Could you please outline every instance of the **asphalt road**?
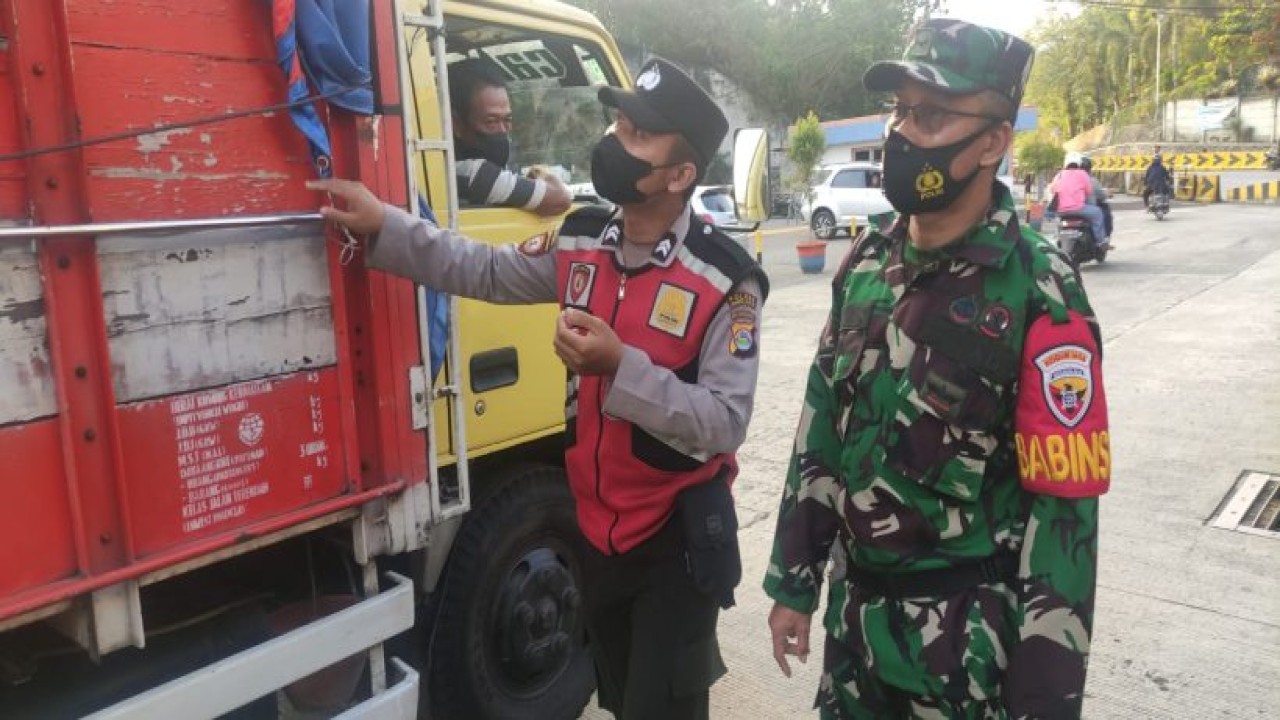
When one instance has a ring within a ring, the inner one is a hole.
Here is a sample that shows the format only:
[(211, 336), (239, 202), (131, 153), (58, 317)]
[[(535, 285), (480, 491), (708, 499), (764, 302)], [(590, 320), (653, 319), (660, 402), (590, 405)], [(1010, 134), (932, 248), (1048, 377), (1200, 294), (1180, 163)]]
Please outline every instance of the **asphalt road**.
[[(1280, 539), (1223, 530), (1205, 523), (1244, 470), (1280, 472), (1280, 217), (1280, 206), (1178, 205), (1163, 223), (1137, 210), (1118, 211), (1113, 252), (1106, 264), (1085, 267), (1082, 274), (1104, 330), (1105, 372), (1116, 464), (1112, 491), (1103, 501), (1097, 614), (1085, 709), (1087, 718), (1276, 718), (1280, 695)], [(750, 435), (740, 454), (742, 473), (734, 489), (739, 507), (745, 573), (737, 607), (722, 615), (719, 634), (729, 674), (713, 688), (713, 718), (761, 720), (817, 716), (809, 709), (818, 683), (818, 653), (788, 681), (771, 660), (766, 619), (770, 603), (759, 587), (771, 545), (776, 508), (801, 401), (804, 377), (827, 304), (831, 274), (850, 243), (844, 238), (829, 243), (825, 273), (801, 274), (792, 244), (806, 231), (775, 221), (766, 226), (764, 261), (773, 283), (762, 332), (762, 374)], [(584, 718), (610, 717), (594, 707)], [(814, 645), (821, 648), (820, 629), (815, 629)]]

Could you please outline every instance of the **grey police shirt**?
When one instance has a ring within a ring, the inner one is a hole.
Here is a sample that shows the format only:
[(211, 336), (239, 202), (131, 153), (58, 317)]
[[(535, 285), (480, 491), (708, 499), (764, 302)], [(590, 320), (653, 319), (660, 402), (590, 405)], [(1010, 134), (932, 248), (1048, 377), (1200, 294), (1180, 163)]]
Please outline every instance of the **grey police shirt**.
[[(730, 309), (726, 304), (717, 311), (702, 341), (697, 383), (685, 383), (669, 369), (655, 365), (642, 349), (625, 345), (622, 360), (610, 384), (603, 410), (610, 415), (633, 423), (656, 437), (688, 450), (711, 455), (735, 451), (743, 441), (751, 414), (759, 364), (759, 351), (745, 357), (730, 352), (732, 331)], [(529, 304), (559, 301), (555, 253), (525, 254), (514, 244), (495, 246), (476, 241), (387, 205), (383, 230), (369, 242), (367, 264), (448, 293), (500, 304)], [(648, 263), (667, 267), (678, 253), (672, 251), (656, 257), (649, 248), (622, 243), (614, 250), (627, 268)], [(761, 288), (755, 278), (746, 278), (735, 290), (753, 296), (756, 328), (760, 328)], [(687, 206), (670, 230), (680, 245), (689, 229), (691, 212)]]

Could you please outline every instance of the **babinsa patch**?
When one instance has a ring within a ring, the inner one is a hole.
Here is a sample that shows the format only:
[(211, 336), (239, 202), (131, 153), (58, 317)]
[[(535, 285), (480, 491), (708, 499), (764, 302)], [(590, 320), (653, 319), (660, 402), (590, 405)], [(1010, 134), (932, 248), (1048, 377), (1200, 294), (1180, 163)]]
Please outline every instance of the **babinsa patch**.
[(1040, 370), (1044, 397), (1048, 408), (1063, 425), (1069, 428), (1075, 427), (1088, 411), (1093, 397), (1093, 381), (1091, 367), (1093, 355), (1091, 351), (1077, 345), (1063, 345), (1047, 350), (1035, 358), (1035, 364)]

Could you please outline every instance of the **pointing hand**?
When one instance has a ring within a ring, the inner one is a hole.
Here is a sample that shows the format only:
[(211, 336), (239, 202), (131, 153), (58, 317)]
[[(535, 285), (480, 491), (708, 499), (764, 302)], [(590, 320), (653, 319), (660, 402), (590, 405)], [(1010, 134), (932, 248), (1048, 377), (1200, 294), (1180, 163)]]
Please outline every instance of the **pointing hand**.
[(341, 199), (347, 209), (343, 210), (331, 205), (322, 207), (320, 211), (322, 216), (343, 226), (353, 233), (363, 235), (372, 235), (378, 233), (383, 226), (385, 211), (382, 203), (369, 189), (359, 182), (347, 180), (330, 179), (326, 180), (307, 181), (307, 189), (329, 193), (332, 198)]

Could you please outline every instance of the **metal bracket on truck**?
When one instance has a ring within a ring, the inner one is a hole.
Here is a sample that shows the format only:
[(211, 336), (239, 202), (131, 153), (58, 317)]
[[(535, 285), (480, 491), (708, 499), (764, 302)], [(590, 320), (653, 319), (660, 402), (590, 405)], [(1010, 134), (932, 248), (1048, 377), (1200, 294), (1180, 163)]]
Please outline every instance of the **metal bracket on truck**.
[[(395, 587), (352, 606), (190, 674), (88, 716), (87, 720), (131, 720), (171, 718), (216, 717), (237, 709), (248, 699), (261, 697), (322, 669), (379, 644), (413, 626), (414, 596), (412, 580), (389, 572)], [(418, 675), (397, 659), (392, 660), (401, 677), (393, 687), (340, 716), (346, 718), (410, 718), (414, 712), (392, 714), (390, 710), (416, 709)]]

